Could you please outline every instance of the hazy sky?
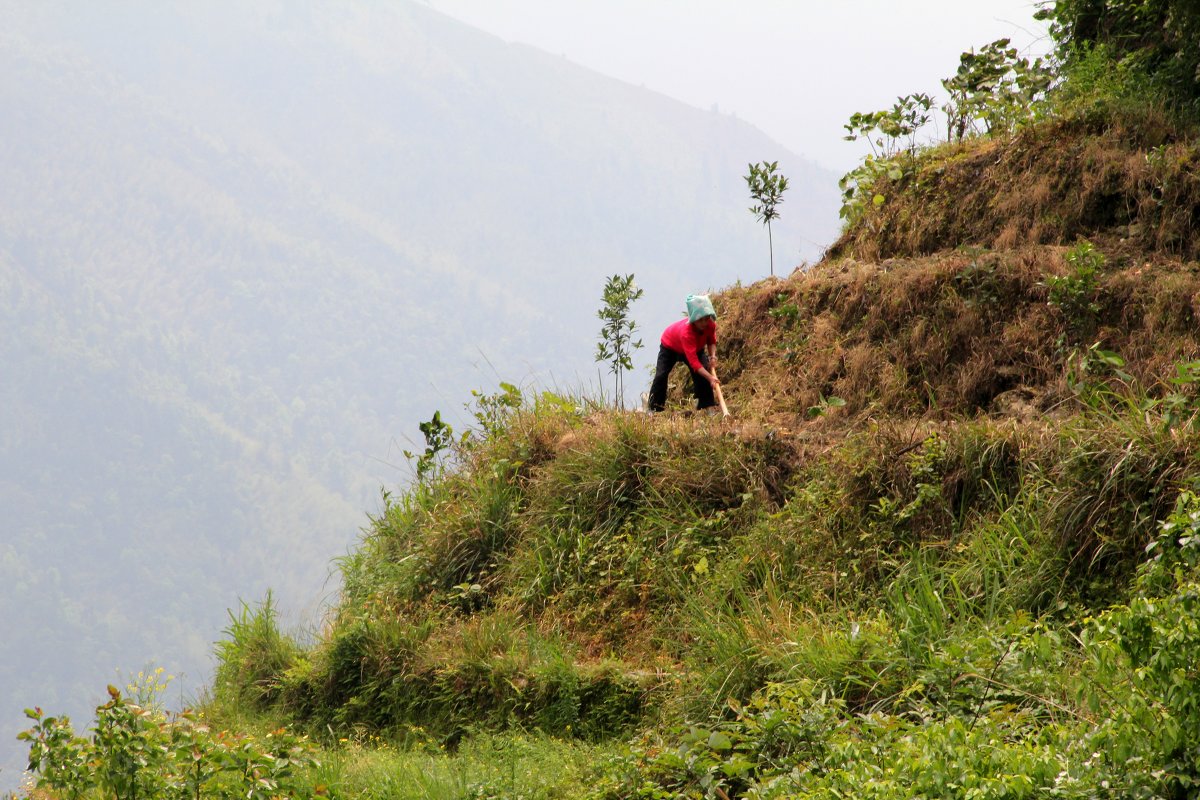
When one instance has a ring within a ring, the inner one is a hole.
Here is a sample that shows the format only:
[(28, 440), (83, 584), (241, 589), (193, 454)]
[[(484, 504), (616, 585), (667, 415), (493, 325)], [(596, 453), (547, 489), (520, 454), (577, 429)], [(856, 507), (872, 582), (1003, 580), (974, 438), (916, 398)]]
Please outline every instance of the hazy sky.
[(424, 0), (430, 7), (510, 41), (527, 43), (622, 80), (655, 90), (697, 106), (735, 113), (792, 150), (840, 172), (853, 167), (866, 145), (842, 141), (844, 124), (852, 113), (889, 107), (899, 95), (924, 91), (942, 100), (941, 79), (955, 73), (960, 52), (1007, 36), (1020, 48), (1038, 56), (1051, 47), (1043, 24), (1032, 19), (1038, 3), (1029, 0), (565, 0)]

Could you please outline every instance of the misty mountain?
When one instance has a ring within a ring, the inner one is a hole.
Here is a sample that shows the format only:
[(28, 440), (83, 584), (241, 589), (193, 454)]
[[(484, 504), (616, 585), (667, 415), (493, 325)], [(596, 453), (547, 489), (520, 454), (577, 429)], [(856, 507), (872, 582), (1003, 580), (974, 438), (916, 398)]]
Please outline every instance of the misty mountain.
[[(309, 618), (337, 584), (327, 580), (331, 559), (346, 551), (383, 488), (408, 480), (402, 449), (415, 449), (415, 424), (440, 409), (459, 425), (472, 388), (492, 391), (500, 380), (572, 390), (595, 377), (596, 312), (605, 275), (634, 272), (647, 297), (635, 308), (648, 346), (637, 362), (644, 371), (659, 329), (678, 315), (684, 295), (766, 273), (768, 240), (749, 212), (743, 177), (748, 161), (777, 160), (792, 185), (774, 229), (778, 266), (814, 259), (836, 233), (836, 176), (789, 153), (749, 124), (598, 75), (558, 58), (481, 33), (414, 3), (322, 0), (247, 4), (0, 2), (0, 358), (5, 422), (0, 428), (0, 503), (6, 518), (0, 546), (0, 607), (9, 643), (0, 678), (9, 689), (0, 712), (0, 741), (12, 741), (24, 706), (37, 704), (83, 716), (115, 674), (161, 663), (195, 689), (210, 667), (208, 652), (230, 609), (273, 590), (284, 607)], [(10, 785), (18, 759), (7, 757), (0, 785)]]

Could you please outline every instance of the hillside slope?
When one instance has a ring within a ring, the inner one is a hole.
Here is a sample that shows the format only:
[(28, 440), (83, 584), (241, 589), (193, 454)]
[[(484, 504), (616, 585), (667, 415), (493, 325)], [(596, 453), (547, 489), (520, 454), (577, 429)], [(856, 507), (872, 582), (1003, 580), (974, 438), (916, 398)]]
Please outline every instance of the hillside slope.
[[(729, 421), (688, 411), (676, 385), (668, 414), (623, 413), (574, 397), (510, 389), (474, 398), (474, 428), (451, 446), (426, 453), (434, 466), (409, 492), (389, 494), (356, 549), (340, 561), (342, 595), (311, 646), (284, 636), (270, 604), (241, 611), (223, 642), (206, 720), (211, 726), (294, 726), (324, 743), (331, 757), (305, 777), (308, 794), (349, 797), (834, 798), (1191, 797), (1200, 779), (1200, 703), (1194, 678), (1200, 664), (1200, 338), (1200, 273), (1183, 238), (1191, 211), (1158, 200), (1189, 179), (1192, 139), (1123, 137), (1119, 118), (1107, 126), (1038, 124), (1008, 142), (978, 141), (937, 149), (857, 220), (830, 257), (809, 270), (720, 292), (722, 377), (735, 416)], [(1030, 202), (964, 200), (972, 187), (1023, 185), (1036, 190)], [(1088, 167), (1101, 151), (1107, 188), (1086, 196)]]
[[(527, 398), (520, 408), (482, 397), (477, 428), (440, 475), (389, 503), (343, 566), (343, 600), (314, 648), (268, 662), (266, 638), (234, 637), (217, 675), (215, 715), (246, 707), (318, 731), (370, 731), (419, 746), (457, 746), (482, 730), (533, 729), (557, 739), (633, 743), (584, 773), (570, 772), (595, 798), (673, 797), (1186, 796), (1196, 778), (1195, 645), (1200, 639), (1194, 537), (1200, 506), (1198, 271), (1172, 236), (1141, 236), (1150, 217), (1083, 213), (1029, 242), (1026, 204), (1000, 203), (962, 215), (951, 173), (970, 163), (975, 186), (1009, 181), (1016, 147), (1028, 174), (1048, 174), (1069, 154), (1117, 146), (1111, 131), (1044, 126), (1006, 145), (981, 141), (927, 154), (922, 178), (858, 221), (833, 256), (806, 272), (720, 292), (724, 386), (735, 415), (729, 422), (681, 410), (657, 416), (590, 411), (553, 394)], [(1131, 142), (1107, 163), (1136, 175), (1154, 152), (1183, 154), (1189, 144)], [(1116, 174), (1134, 209), (1162, 188)], [(961, 226), (1017, 234), (971, 241)], [(580, 789), (529, 779), (545, 797)], [(514, 778), (497, 778), (479, 791), (514, 792)], [(928, 233), (914, 239), (891, 232), (905, 220)], [(1059, 202), (1071, 208), (1078, 186), (1066, 181)]]

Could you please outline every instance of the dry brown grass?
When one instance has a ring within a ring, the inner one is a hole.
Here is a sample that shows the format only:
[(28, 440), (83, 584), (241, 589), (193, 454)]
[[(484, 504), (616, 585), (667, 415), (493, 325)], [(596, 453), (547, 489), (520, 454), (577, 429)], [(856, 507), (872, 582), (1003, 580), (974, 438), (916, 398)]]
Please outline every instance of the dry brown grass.
[(731, 408), (741, 418), (790, 420), (790, 427), (806, 427), (806, 412), (833, 395), (847, 401), (844, 409), (828, 409), (829, 419), (883, 415), (950, 415), (1005, 412), (996, 398), (1020, 388), (1026, 409), (1031, 402), (1044, 413), (1068, 400), (1065, 372), (1068, 353), (1096, 341), (1127, 358), (1129, 369), (1146, 387), (1172, 375), (1175, 361), (1200, 357), (1200, 332), (1196, 323), (1200, 304), (1200, 269), (1161, 254), (1146, 254), (1129, 242), (1110, 238), (1097, 244), (1110, 257), (1096, 297), (1100, 310), (1089, 341), (1081, 341), (1062, 311), (1047, 302), (1046, 276), (1067, 273), (1063, 246), (1030, 246), (1004, 251), (946, 252), (928, 257), (868, 263), (851, 259), (830, 260), (784, 279), (728, 290), (717, 299), (722, 313), (722, 377)]
[(885, 179), (875, 188), (888, 199), (879, 209), (871, 210), (830, 249), (830, 254), (874, 261), (900, 256), (926, 255), (968, 244), (1005, 250), (1031, 244), (1072, 244), (1077, 238), (1111, 234), (1126, 237), (1144, 249), (1187, 258), (1200, 256), (1200, 244), (1194, 234), (1200, 225), (1200, 143), (1162, 121), (1107, 119), (1101, 124), (1084, 118), (1048, 123), (1025, 130), (1008, 142), (984, 141), (942, 148), (925, 155), (915, 174), (894, 185)]

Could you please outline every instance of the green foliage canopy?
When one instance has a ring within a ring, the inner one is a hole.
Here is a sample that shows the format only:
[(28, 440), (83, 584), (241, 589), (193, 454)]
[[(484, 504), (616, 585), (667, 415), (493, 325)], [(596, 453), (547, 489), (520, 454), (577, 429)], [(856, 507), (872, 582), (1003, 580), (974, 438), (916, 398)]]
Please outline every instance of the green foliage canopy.
[(1200, 6), (1192, 0), (1058, 0), (1038, 10), (1036, 18), (1050, 21), (1050, 30), (1058, 45), (1060, 57), (1068, 67), (1085, 59), (1088, 53), (1097, 48), (1104, 48), (1113, 60), (1124, 65), (1138, 68), (1172, 99), (1196, 111), (1200, 102)]

